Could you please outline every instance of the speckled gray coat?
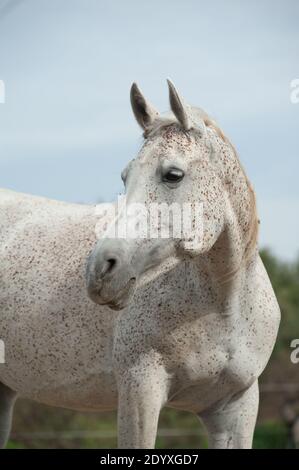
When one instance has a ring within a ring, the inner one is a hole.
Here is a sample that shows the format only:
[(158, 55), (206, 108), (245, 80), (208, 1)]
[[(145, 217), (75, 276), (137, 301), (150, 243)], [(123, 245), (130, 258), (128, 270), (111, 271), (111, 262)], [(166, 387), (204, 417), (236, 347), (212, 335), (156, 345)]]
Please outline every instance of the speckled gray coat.
[[(186, 240), (141, 240), (124, 242), (119, 240), (96, 240), (95, 230), (98, 220), (94, 206), (73, 205), (0, 189), (0, 336), (6, 346), (6, 363), (0, 365), (0, 443), (4, 444), (8, 434), (13, 405), (17, 395), (48, 404), (80, 410), (106, 410), (118, 408), (119, 447), (154, 447), (160, 409), (165, 405), (197, 413), (207, 427), (211, 447), (234, 448), (251, 446), (258, 404), (258, 378), (268, 362), (277, 335), (280, 313), (272, 288), (257, 251), (257, 221), (254, 194), (231, 145), (213, 121), (203, 112), (185, 105), (169, 82), (172, 114), (162, 117), (145, 99), (136, 85), (132, 87), (131, 97), (134, 113), (145, 134), (145, 142), (138, 156), (125, 172), (126, 190), (129, 202), (204, 201), (204, 238), (200, 245), (187, 248)], [(175, 187), (160, 182), (164, 166), (180, 168), (185, 178)], [(117, 261), (112, 273), (106, 266), (112, 254)], [(85, 271), (88, 257), (87, 279)]]

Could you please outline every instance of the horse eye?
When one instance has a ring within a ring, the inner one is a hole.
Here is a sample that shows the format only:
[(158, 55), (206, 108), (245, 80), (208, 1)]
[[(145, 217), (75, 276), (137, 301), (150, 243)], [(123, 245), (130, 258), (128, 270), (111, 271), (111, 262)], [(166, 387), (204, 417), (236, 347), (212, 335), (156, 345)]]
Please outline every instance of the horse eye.
[(163, 176), (163, 182), (168, 182), (172, 183), (179, 182), (184, 178), (184, 173), (182, 170), (175, 168), (171, 168), (167, 170), (167, 171)]

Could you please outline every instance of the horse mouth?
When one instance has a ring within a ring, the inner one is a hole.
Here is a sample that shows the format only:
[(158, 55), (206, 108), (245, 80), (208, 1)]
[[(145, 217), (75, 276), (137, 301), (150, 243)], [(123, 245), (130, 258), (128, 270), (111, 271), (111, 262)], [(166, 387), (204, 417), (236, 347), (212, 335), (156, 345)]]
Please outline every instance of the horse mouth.
[(105, 305), (112, 309), (112, 310), (119, 311), (123, 309), (128, 306), (131, 297), (133, 293), (136, 282), (136, 278), (132, 277), (125, 285), (122, 289), (120, 289), (116, 295), (107, 299), (105, 296), (102, 296), (102, 288), (98, 291), (89, 292), (89, 295), (93, 301), (100, 305)]
[(122, 302), (118, 303), (112, 302), (108, 302), (110, 303), (102, 304), (104, 305), (115, 311), (120, 311), (127, 307), (128, 306), (128, 302)]

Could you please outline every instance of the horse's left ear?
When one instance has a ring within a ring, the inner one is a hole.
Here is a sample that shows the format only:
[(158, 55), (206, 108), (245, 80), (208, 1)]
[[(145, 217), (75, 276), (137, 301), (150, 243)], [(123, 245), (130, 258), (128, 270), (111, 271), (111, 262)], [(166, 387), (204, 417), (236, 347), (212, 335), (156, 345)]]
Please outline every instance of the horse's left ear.
[(188, 110), (188, 106), (184, 102), (182, 98), (179, 95), (174, 85), (171, 80), (167, 79), (169, 90), (169, 97), (171, 109), (177, 119), (183, 128), (183, 129), (187, 131), (191, 129), (192, 125), (191, 120), (189, 116)]
[(133, 111), (136, 119), (138, 123), (145, 131), (149, 129), (152, 125), (159, 115), (159, 113), (145, 98), (136, 83), (133, 83), (131, 89), (130, 94), (130, 98)]

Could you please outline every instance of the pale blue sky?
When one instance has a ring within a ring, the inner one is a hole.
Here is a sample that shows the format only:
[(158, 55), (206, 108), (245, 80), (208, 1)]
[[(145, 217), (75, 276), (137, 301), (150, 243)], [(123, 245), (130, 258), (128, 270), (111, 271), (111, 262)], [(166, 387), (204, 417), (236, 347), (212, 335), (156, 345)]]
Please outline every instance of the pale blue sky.
[(0, 0), (0, 78), (6, 83), (6, 104), (0, 104), (0, 186), (69, 201), (89, 202), (114, 199), (122, 187), (120, 172), (125, 163), (135, 155), (141, 142), (139, 130), (133, 118), (129, 104), (129, 89), (132, 81), (137, 81), (145, 93), (161, 111), (168, 109), (166, 77), (171, 77), (187, 101), (204, 108), (215, 117), (237, 147), (241, 159), (256, 190), (261, 221), (261, 245), (270, 247), (283, 258), (292, 259), (299, 251), (299, 166), (298, 162), (299, 106), (290, 102), (290, 81), (299, 77), (299, 2), (295, 0), (259, 0), (255, 1), (233, 0), (192, 1), (188, 0), (141, 1), (129, 0)]

